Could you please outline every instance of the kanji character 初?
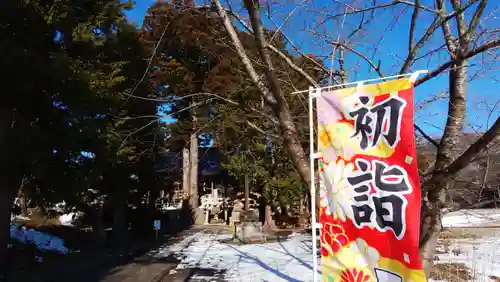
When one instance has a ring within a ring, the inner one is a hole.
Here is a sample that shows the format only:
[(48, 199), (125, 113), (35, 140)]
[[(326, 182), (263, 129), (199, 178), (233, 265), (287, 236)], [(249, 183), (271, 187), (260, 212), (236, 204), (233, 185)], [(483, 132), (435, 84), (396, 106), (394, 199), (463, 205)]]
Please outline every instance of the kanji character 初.
[(360, 148), (363, 150), (377, 145), (382, 137), (390, 147), (394, 148), (400, 140), (400, 134), (401, 122), (403, 111), (407, 103), (404, 99), (394, 96), (370, 107), (365, 106), (370, 102), (370, 98), (365, 96), (360, 96), (358, 98), (362, 106), (353, 111), (349, 112), (349, 116), (354, 119), (355, 133), (350, 137), (352, 138), (361, 135)]

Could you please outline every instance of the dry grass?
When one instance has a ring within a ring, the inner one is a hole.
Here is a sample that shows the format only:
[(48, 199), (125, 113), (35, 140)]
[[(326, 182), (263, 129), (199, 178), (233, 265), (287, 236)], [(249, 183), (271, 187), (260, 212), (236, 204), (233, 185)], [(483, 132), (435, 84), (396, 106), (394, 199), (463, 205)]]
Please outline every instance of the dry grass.
[(29, 228), (38, 228), (46, 226), (57, 226), (61, 225), (59, 220), (56, 218), (30, 218), (30, 220), (25, 222), (24, 225)]
[(500, 282), (500, 277), (494, 276), (489, 276), (490, 279), (495, 282)]
[[(500, 228), (450, 228), (443, 231), (440, 235), (437, 246), (437, 252), (434, 260), (435, 265), (430, 277), (435, 280), (452, 282), (469, 281), (495, 281), (500, 282), (500, 277), (492, 275), (491, 269), (487, 269), (498, 262), (495, 252), (497, 252), (496, 245), (490, 242), (492, 238), (497, 238), (500, 234)], [(491, 245), (491, 251), (489, 248), (481, 247), (483, 243)], [(445, 261), (440, 262), (441, 254), (446, 254), (444, 259)], [(451, 261), (447, 258), (449, 256), (456, 258)]]
[(29, 220), (24, 220), (20, 222), (18, 222), (22, 224), (29, 228), (38, 228), (44, 226), (56, 226), (60, 225), (60, 220), (59, 222), (58, 216), (51, 216), (43, 213), (42, 211), (34, 209), (30, 209), (29, 212)]
[(445, 263), (441, 264), (436, 264), (430, 274), (431, 279), (446, 281), (461, 282), (469, 281), (473, 279), (472, 272), (471, 274), (471, 269), (467, 267), (464, 263)]
[(439, 239), (444, 239), (442, 240), (449, 239), (447, 240), (454, 239), (477, 238), (475, 237), (478, 237), (469, 230), (471, 229), (464, 228), (452, 228), (450, 229), (446, 229), (441, 232)]
[(457, 239), (460, 239), (471, 238), (471, 235), (469, 231), (464, 229), (450, 229), (442, 231), (438, 240), (438, 247), (435, 254), (451, 253), (455, 255), (459, 255), (462, 251), (459, 249), (453, 248), (453, 249), (449, 246), (451, 246), (453, 241)]

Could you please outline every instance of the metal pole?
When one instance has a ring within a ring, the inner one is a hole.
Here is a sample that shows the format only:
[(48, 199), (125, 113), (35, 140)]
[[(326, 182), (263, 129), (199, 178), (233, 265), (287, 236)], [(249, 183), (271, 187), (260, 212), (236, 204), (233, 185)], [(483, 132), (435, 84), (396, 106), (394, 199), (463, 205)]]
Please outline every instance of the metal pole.
[[(315, 90), (311, 86), (309, 89), (309, 121), (310, 145), (309, 149), (310, 159), (310, 167), (311, 181), (310, 185), (311, 199), (311, 212), (312, 218), (311, 222), (312, 236), (313, 267), (313, 280), (314, 282), (318, 281), (318, 277), (317, 246), (317, 239), (316, 230), (317, 226), (316, 217), (316, 200), (315, 177), (315, 171), (314, 167), (315, 163), (314, 140), (314, 127), (313, 106), (313, 102)], [(315, 91), (320, 91), (319, 89)]]

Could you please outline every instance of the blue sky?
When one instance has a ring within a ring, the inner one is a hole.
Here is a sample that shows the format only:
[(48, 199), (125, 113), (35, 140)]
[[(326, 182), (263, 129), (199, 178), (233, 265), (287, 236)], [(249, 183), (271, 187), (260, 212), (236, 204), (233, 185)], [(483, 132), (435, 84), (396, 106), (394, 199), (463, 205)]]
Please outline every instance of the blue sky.
[[(376, 63), (380, 60), (382, 72), (387, 76), (398, 73), (403, 57), (407, 55), (409, 26), (412, 9), (404, 5), (399, 5), (394, 8), (376, 11), (375, 18), (363, 28), (364, 32), (360, 33), (349, 42), (355, 49), (368, 56)], [(314, 1), (315, 5), (287, 5), (263, 10), (272, 12), (274, 23), (268, 20), (264, 23), (270, 27), (275, 24), (282, 27), (283, 32), (305, 53), (320, 56), (329, 54), (332, 48), (330, 44), (325, 44), (325, 36), (311, 35), (311, 28), (316, 26), (325, 17), (320, 13), (329, 12), (339, 8), (332, 5), (333, 1)], [(487, 125), (491, 125), (499, 114), (497, 109), (490, 115), (488, 110), (499, 100), (493, 93), (499, 92), (500, 88), (498, 81), (499, 63), (480, 64), (479, 57), (469, 62), (469, 73), (473, 74), (480, 70), (484, 72), (468, 84), (468, 101), (467, 130), (483, 131)], [(428, 133), (433, 136), (439, 136), (445, 123), (447, 114), (447, 100), (442, 99), (427, 105), (422, 109), (416, 111), (416, 123)], [(330, 21), (320, 27), (316, 32), (328, 34), (330, 40), (345, 39), (358, 26), (361, 17), (355, 16), (341, 16), (335, 21)], [(415, 104), (418, 105), (447, 89), (448, 80), (446, 73), (441, 76), (433, 79), (417, 87), (415, 91)], [(377, 78), (376, 74), (365, 61), (351, 53), (346, 53), (345, 63), (349, 72), (350, 81)], [(417, 62), (410, 70), (426, 69), (431, 70), (447, 60), (447, 53), (442, 51)], [(157, 0), (137, 0), (134, 10), (128, 13), (128, 18), (140, 25), (148, 7), (154, 4)], [(493, 26), (499, 27), (493, 11), (499, 4), (494, 4), (487, 7), (484, 13), (485, 17), (481, 24), (486, 28)], [(421, 11), (416, 30), (416, 39), (423, 34), (430, 23), (432, 14)], [(422, 54), (441, 45), (442, 41), (442, 34), (439, 29), (431, 39), (427, 47), (422, 49)], [(232, 7), (237, 10), (241, 8), (241, 0), (230, 0)], [(421, 0), (422, 4), (432, 7), (432, 0)], [(330, 60), (326, 59), (325, 64), (330, 66)], [(287, 19), (288, 14), (293, 11), (293, 15)], [(377, 1), (390, 3), (391, 0)], [(208, 3), (208, 0), (195, 2)], [(300, 4), (308, 1), (296, 1)]]

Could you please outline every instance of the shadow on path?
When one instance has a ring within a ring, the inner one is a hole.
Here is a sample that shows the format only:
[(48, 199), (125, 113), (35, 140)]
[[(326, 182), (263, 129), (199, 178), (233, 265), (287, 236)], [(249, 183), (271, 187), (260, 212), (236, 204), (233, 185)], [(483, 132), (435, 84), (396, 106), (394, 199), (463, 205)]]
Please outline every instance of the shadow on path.
[[(81, 250), (83, 252), (73, 255), (69, 255), (56, 263), (44, 266), (46, 268), (30, 273), (20, 272), (13, 268), (11, 277), (9, 281), (24, 282), (118, 282), (124, 281), (137, 282), (149, 282), (155, 278), (155, 273), (149, 273), (145, 269), (150, 267), (160, 274), (165, 269), (174, 268), (178, 262), (174, 257), (160, 258), (154, 257), (150, 252), (163, 246), (171, 244), (182, 239), (185, 235), (189, 233), (193, 223), (193, 213), (190, 208), (184, 208), (173, 218), (162, 220), (162, 229), (158, 240), (153, 239), (138, 241), (129, 241), (128, 243), (116, 248), (103, 248), (90, 251)], [(139, 275), (133, 272), (144, 272), (144, 279), (138, 280), (133, 280), (133, 275)]]
[(256, 257), (253, 256), (236, 248), (233, 246), (229, 245), (230, 249), (231, 248), (238, 253), (240, 257), (256, 264), (262, 268), (287, 281), (294, 282), (304, 282), (301, 280), (299, 280), (291, 277), (271, 267)]

